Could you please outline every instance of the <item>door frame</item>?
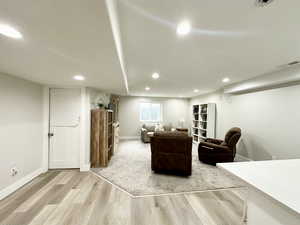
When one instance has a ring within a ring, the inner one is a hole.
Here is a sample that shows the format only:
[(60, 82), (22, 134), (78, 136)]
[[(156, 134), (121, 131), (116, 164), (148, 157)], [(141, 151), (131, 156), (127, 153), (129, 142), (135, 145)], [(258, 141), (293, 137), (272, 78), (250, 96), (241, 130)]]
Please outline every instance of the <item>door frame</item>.
[(79, 138), (80, 144), (79, 152), (80, 166), (80, 171), (90, 171), (90, 163), (85, 163), (86, 161), (89, 162), (89, 160), (85, 160), (87, 155), (86, 153), (87, 151), (86, 147), (87, 145), (86, 130), (87, 132), (88, 126), (86, 125), (87, 117), (86, 119), (87, 113), (86, 104), (87, 98), (86, 87), (71, 87), (51, 86), (47, 86), (43, 88), (43, 163), (42, 161), (43, 172), (47, 172), (49, 168), (49, 152), (50, 148), (48, 135), (50, 128), (50, 89), (55, 88), (69, 89), (70, 88), (80, 89), (81, 94), (80, 125), (80, 140)]

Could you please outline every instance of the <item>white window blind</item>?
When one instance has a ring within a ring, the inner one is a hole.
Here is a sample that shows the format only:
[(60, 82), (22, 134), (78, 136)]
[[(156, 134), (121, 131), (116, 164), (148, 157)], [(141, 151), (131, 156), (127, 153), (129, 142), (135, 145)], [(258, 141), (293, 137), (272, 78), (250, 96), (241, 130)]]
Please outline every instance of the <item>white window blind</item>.
[(158, 122), (162, 121), (161, 108), (161, 104), (157, 103), (140, 103), (140, 121), (147, 122)]

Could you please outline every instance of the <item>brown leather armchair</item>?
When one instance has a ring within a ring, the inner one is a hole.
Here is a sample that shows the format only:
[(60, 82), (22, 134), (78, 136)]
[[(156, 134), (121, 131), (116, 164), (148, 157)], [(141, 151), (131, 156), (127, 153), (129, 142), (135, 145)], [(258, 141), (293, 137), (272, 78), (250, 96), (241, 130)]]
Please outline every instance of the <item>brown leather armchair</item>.
[(205, 163), (213, 165), (216, 165), (216, 163), (227, 162), (233, 162), (236, 154), (236, 145), (239, 140), (241, 136), (241, 129), (237, 127), (233, 127), (235, 128), (232, 128), (227, 132), (225, 136), (225, 140), (216, 139), (208, 138), (203, 142), (200, 143), (198, 147), (198, 154), (199, 160)]
[(154, 172), (163, 173), (167, 173), (179, 175), (187, 176), (191, 175), (192, 167), (192, 137), (188, 136), (187, 132), (155, 132), (153, 137), (151, 137), (151, 167)]

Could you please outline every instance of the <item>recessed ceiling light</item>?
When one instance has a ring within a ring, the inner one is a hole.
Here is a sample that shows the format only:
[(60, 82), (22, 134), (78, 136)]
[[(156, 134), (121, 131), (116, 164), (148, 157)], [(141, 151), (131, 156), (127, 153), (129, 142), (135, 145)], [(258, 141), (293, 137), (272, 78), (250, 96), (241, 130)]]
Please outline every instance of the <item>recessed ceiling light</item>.
[(8, 37), (16, 39), (21, 39), (23, 37), (21, 33), (17, 30), (10, 26), (5, 24), (0, 24), (0, 34), (1, 34)]
[(75, 75), (73, 78), (73, 79), (81, 81), (85, 80), (85, 77), (81, 75)]
[(177, 34), (180, 35), (188, 35), (186, 34), (190, 33), (191, 29), (191, 25), (190, 25), (189, 21), (183, 21), (179, 23), (177, 27)]
[(225, 83), (229, 82), (230, 80), (227, 76), (225, 79), (224, 77), (222, 81)]
[(194, 92), (197, 93), (200, 91), (198, 89), (194, 89)]
[(157, 79), (161, 76), (157, 73), (153, 73), (152, 76), (153, 79)]
[(150, 87), (146, 86), (148, 87), (145, 87), (145, 90), (148, 91), (150, 90)]

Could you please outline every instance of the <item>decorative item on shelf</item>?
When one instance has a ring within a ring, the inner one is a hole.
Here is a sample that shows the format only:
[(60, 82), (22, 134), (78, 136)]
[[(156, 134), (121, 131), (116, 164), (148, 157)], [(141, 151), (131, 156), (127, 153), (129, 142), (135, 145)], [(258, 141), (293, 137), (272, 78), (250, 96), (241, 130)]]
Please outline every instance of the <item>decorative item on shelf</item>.
[(108, 105), (108, 109), (113, 110), (114, 110), (114, 107), (112, 103), (109, 103)]

